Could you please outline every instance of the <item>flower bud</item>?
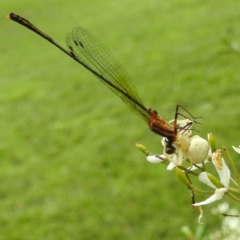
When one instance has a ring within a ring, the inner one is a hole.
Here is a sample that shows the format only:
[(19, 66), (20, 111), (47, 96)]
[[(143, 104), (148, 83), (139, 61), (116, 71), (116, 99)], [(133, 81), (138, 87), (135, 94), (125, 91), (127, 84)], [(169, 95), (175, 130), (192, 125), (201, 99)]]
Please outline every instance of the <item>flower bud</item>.
[(135, 142), (135, 147), (148, 156), (150, 153), (146, 148), (146, 147), (140, 144), (136, 143)]
[(223, 188), (224, 187), (222, 183), (213, 175), (209, 173), (207, 173), (207, 176), (210, 181), (214, 184), (215, 187), (216, 185), (216, 188)]
[(215, 138), (214, 137), (212, 133), (209, 133), (208, 136), (208, 140), (211, 150), (211, 152), (215, 152), (216, 150)]
[(191, 157), (191, 159), (190, 159), (193, 164), (197, 164), (201, 163), (205, 160), (207, 159), (209, 149), (209, 145), (207, 141), (204, 139), (198, 136), (193, 136), (195, 137), (192, 137), (190, 145), (188, 149), (188, 153)]
[(188, 189), (192, 189), (192, 185), (188, 178), (187, 177), (184, 171), (178, 167), (176, 167), (176, 173), (178, 177), (188, 188)]

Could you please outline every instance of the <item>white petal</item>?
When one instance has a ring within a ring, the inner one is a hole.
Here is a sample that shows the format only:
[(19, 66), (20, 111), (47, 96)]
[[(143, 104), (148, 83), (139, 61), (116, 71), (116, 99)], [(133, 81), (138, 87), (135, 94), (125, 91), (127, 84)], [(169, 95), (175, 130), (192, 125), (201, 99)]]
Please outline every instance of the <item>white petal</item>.
[(165, 146), (166, 144), (166, 138), (164, 136), (161, 141), (162, 145)]
[[(159, 163), (163, 161), (163, 160), (155, 156), (147, 156), (147, 161), (148, 161), (152, 163)], [(165, 156), (163, 155), (161, 155), (159, 156), (165, 158)]]
[[(186, 168), (189, 169), (192, 171), (199, 169), (200, 168), (195, 167), (197, 166), (202, 167), (203, 165), (201, 162), (200, 164), (196, 164), (196, 166), (193, 166)], [(204, 162), (206, 165), (209, 161), (210, 160), (205, 160)]]
[(214, 195), (216, 194), (213, 195), (209, 198), (204, 201), (197, 203), (191, 205), (196, 206), (206, 205), (211, 203), (217, 200), (216, 196)]
[(178, 154), (179, 155), (175, 154), (176, 156), (176, 160), (177, 164), (175, 165), (180, 166), (181, 166), (183, 161), (184, 156), (183, 158), (183, 152), (181, 148), (180, 147)]
[(171, 170), (177, 166), (173, 163), (171, 161), (169, 165), (168, 164), (167, 170)]
[[(182, 156), (179, 152), (179, 157), (178, 154), (175, 153), (171, 156), (173, 156), (172, 159), (173, 164), (177, 165), (175, 166), (180, 166), (182, 162)], [(178, 162), (181, 161), (181, 163)]]
[(215, 193), (217, 200), (220, 200), (223, 196), (228, 190), (227, 188), (219, 188), (221, 189), (217, 189), (216, 188)]
[(220, 171), (217, 167), (216, 169), (218, 173), (220, 178), (220, 182), (224, 185), (224, 187), (228, 188), (229, 187), (230, 177), (230, 171), (225, 162), (223, 158), (222, 159), (223, 169), (221, 170)]
[[(198, 168), (193, 165), (187, 168), (188, 169), (192, 171), (200, 169)], [(199, 165), (199, 164), (198, 163), (198, 165)], [(201, 165), (202, 165), (202, 164), (201, 163)], [(200, 165), (200, 167), (201, 167), (201, 166)]]
[(209, 179), (206, 172), (201, 172), (198, 176), (198, 178), (200, 181), (213, 188), (216, 189), (216, 187)]
[(232, 146), (232, 147), (236, 152), (240, 154), (240, 145), (239, 148)]
[(210, 134), (208, 132), (207, 136), (208, 142), (210, 138)]
[(223, 196), (227, 190), (226, 188), (219, 188), (221, 189), (216, 189), (215, 192), (216, 193), (209, 198), (204, 201), (197, 203), (193, 204), (193, 206), (199, 206), (209, 204), (217, 200), (220, 200)]
[(216, 151), (212, 153), (212, 163), (214, 164), (215, 168), (220, 169), (218, 170), (223, 170), (223, 166), (222, 155), (221, 150), (216, 150)]

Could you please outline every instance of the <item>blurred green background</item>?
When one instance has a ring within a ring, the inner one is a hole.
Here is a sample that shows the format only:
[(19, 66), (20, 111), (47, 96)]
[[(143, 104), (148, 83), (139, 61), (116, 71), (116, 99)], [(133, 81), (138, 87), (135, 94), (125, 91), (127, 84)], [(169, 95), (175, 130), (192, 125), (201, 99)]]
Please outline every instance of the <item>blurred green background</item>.
[[(219, 148), (224, 144), (238, 161), (239, 156), (233, 153), (231, 146), (240, 144), (240, 113), (239, 109), (240, 95), (240, 23), (239, 18), (240, 2), (236, 0), (222, 1), (173, 0), (167, 1), (148, 0), (136, 1), (105, 1), (101, 0), (89, 1), (34, 1), (25, 0), (18, 2), (2, 0), (0, 12), (1, 57), (0, 66), (0, 127), (1, 131), (0, 146), (0, 197), (0, 239), (136, 239), (140, 240), (153, 239), (184, 239), (180, 232), (181, 226), (188, 225), (193, 229), (197, 227), (198, 210), (191, 207), (190, 192), (178, 181), (174, 171), (166, 171), (165, 166), (147, 163), (145, 156), (133, 147), (135, 142), (141, 143), (155, 153), (162, 153), (161, 138), (149, 131), (147, 125), (137, 117), (105, 86), (85, 69), (34, 33), (6, 18), (10, 11), (22, 16), (31, 21), (65, 47), (65, 35), (76, 26), (82, 26), (96, 35), (113, 53), (130, 75), (146, 105), (157, 110), (166, 119), (173, 119), (176, 104), (181, 104), (194, 115), (203, 117), (202, 125), (198, 129), (204, 138), (209, 131), (214, 133)], [(213, 205), (205, 207), (204, 218), (206, 234), (219, 228), (221, 217), (210, 215)], [(198, 202), (207, 196), (197, 196)]]

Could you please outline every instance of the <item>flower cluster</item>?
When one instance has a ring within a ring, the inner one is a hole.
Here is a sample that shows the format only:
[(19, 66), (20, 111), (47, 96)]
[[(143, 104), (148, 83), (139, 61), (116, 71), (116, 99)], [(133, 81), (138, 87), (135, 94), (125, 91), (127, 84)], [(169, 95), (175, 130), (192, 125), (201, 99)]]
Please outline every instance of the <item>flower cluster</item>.
[[(166, 152), (166, 148), (168, 139), (164, 138), (162, 140), (163, 149), (163, 154), (159, 155), (152, 155), (143, 145), (136, 144), (137, 148), (144, 152), (147, 156), (147, 160), (152, 163), (162, 163), (167, 164), (167, 170), (171, 170), (175, 168), (180, 180), (193, 192), (193, 197), (197, 193), (209, 193), (204, 190), (198, 189), (193, 186), (190, 177), (191, 176), (197, 177), (199, 181), (203, 183), (214, 190), (209, 198), (203, 201), (196, 203), (194, 198), (192, 205), (200, 210), (199, 223), (202, 216), (202, 212), (201, 206), (204, 205), (209, 204), (221, 199), (225, 195), (226, 195), (237, 201), (240, 201), (236, 194), (240, 194), (240, 182), (234, 181), (231, 177), (231, 173), (223, 157), (220, 149), (216, 149), (215, 144), (215, 140), (213, 134), (208, 134), (208, 141), (197, 135), (193, 136), (191, 128), (185, 129), (183, 126), (188, 124), (190, 120), (184, 120), (178, 121), (179, 130), (176, 135), (176, 140), (171, 144), (174, 148), (174, 152), (170, 154)], [(237, 171), (229, 153), (225, 148), (223, 148), (228, 157), (236, 179), (239, 179)], [(206, 163), (211, 163), (215, 167), (218, 177), (208, 171)], [(232, 147), (236, 152), (240, 154), (240, 148)], [(230, 180), (236, 187), (234, 188), (230, 187)], [(188, 166), (185, 166), (187, 162)]]
[(184, 129), (183, 127), (188, 124), (190, 120), (186, 119), (187, 120), (182, 120), (178, 121), (178, 125), (181, 130), (177, 133), (176, 138), (176, 139), (172, 144), (175, 149), (175, 151), (171, 154), (167, 154), (166, 148), (167, 144), (166, 145), (167, 140), (165, 137), (162, 139), (162, 143), (164, 147), (164, 150), (162, 155), (158, 155), (154, 156), (150, 155), (147, 158), (148, 161), (154, 163), (158, 163), (164, 161), (162, 160), (169, 161), (169, 164), (167, 168), (169, 170), (170, 170), (177, 166), (182, 166), (182, 165), (184, 161), (188, 161), (192, 164), (199, 164), (201, 163), (207, 158), (209, 149), (209, 145), (207, 141), (199, 136), (198, 135), (192, 136), (192, 130), (190, 129)]

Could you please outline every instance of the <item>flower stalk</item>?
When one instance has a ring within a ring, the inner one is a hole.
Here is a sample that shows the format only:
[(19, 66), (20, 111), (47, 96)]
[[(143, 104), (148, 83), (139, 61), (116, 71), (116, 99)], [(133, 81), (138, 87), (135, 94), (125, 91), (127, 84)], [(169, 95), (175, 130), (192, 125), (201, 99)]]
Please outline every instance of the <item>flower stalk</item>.
[[(136, 147), (147, 156), (147, 160), (151, 163), (157, 164), (158, 163), (162, 163), (167, 165), (167, 170), (175, 169), (178, 178), (188, 189), (192, 191), (192, 206), (196, 207), (200, 210), (199, 222), (202, 217), (203, 212), (201, 206), (215, 202), (222, 199), (225, 195), (238, 202), (240, 202), (240, 198), (235, 195), (240, 195), (240, 178), (233, 160), (224, 146), (223, 149), (226, 154), (234, 174), (232, 178), (231, 173), (222, 155), (221, 150), (216, 148), (216, 143), (213, 133), (208, 134), (208, 141), (197, 135), (192, 136), (192, 131), (189, 129), (185, 131), (180, 130), (177, 134), (176, 140), (173, 143), (174, 151), (170, 153), (166, 148), (166, 139), (163, 137), (162, 144), (164, 149), (162, 154), (158, 155), (154, 155), (142, 145), (136, 143)], [(196, 188), (192, 182), (191, 178), (195, 178), (206, 186), (213, 189), (210, 191), (203, 189)], [(208, 194), (211, 196), (201, 202), (195, 202), (196, 194)], [(240, 147), (238, 148), (232, 147), (236, 152), (240, 154)], [(215, 170), (214, 172), (212, 166), (210, 169), (209, 165), (213, 165)], [(230, 187), (230, 183), (236, 187)]]

